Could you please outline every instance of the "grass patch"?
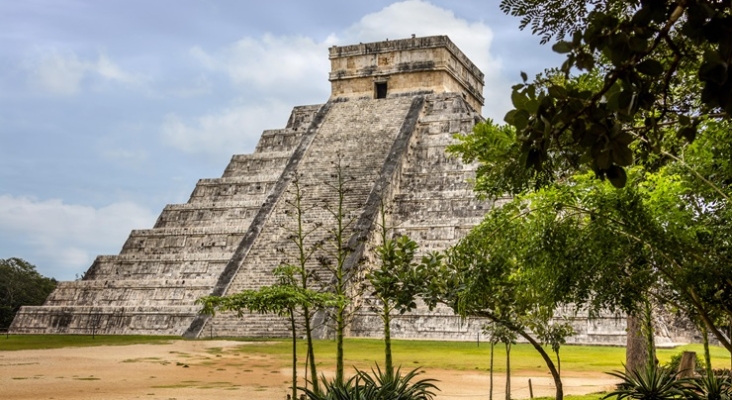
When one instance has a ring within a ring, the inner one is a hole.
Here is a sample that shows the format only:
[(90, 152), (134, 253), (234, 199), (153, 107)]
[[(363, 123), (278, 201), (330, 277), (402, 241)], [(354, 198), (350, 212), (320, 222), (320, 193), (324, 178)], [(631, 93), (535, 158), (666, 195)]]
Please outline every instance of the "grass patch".
[[(392, 345), (393, 356), (395, 366), (402, 365), (405, 370), (420, 367), (427, 369), (433, 368), (463, 371), (474, 370), (489, 371), (489, 363), (490, 346), (484, 343), (466, 342), (395, 340)], [(625, 348), (604, 346), (578, 346), (566, 345), (561, 348), (562, 370), (577, 372), (603, 372), (621, 369), (625, 359)], [(345, 340), (344, 347), (347, 367), (354, 366), (361, 369), (372, 367), (376, 361), (383, 365), (383, 341), (378, 339), (365, 339), (351, 338)], [(530, 344), (517, 344), (512, 346), (511, 355), (512, 370), (516, 373), (546, 374), (549, 372), (543, 360)], [(282, 362), (287, 362), (291, 356), (291, 342), (287, 340), (271, 340), (264, 344), (251, 343), (237, 349), (250, 355), (265, 355), (270, 356)], [(318, 365), (330, 366), (335, 364), (335, 341), (319, 340), (314, 342), (314, 349)], [(703, 348), (701, 344), (692, 344), (670, 349), (657, 349), (657, 356), (661, 364), (668, 362), (672, 356), (683, 351), (695, 351), (699, 357), (703, 357)], [(716, 368), (729, 368), (730, 354), (720, 346), (711, 346), (712, 365)], [(494, 371), (505, 372), (505, 349), (501, 344), (494, 347)], [(305, 360), (306, 347), (303, 340), (298, 346), (298, 358)], [(554, 360), (554, 355), (548, 347), (547, 351)], [(272, 365), (256, 365), (265, 368)]]
[(148, 336), (128, 335), (124, 336), (112, 335), (98, 335), (94, 337), (85, 335), (11, 335), (6, 339), (0, 339), (0, 351), (6, 351), (36, 349), (48, 349), (72, 347), (112, 346), (117, 345), (148, 344), (167, 344), (174, 340), (180, 340), (180, 337), (162, 336)]

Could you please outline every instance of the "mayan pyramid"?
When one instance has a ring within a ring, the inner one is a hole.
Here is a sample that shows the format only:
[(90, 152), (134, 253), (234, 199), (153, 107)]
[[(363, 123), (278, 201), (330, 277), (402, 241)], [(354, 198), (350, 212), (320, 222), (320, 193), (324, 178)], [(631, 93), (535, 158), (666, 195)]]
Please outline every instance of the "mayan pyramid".
[[(331, 95), (325, 104), (295, 107), (284, 129), (264, 131), (253, 154), (234, 155), (221, 178), (199, 180), (187, 204), (166, 205), (153, 228), (132, 231), (118, 256), (98, 256), (81, 281), (61, 282), (42, 307), (23, 307), (10, 327), (13, 333), (146, 334), (200, 336), (287, 337), (287, 325), (275, 316), (218, 314), (214, 317), (199, 316), (195, 300), (209, 294), (224, 295), (275, 283), (271, 270), (288, 259), (287, 247), (291, 246), (293, 178), (303, 187), (306, 206), (313, 208), (333, 200), (336, 193), (325, 184), (334, 177), (334, 165), (340, 165), (350, 178), (346, 202), (354, 222), (349, 234), (355, 250), (347, 262), (349, 268), (367, 269), (379, 240), (374, 230), (382, 204), (388, 204), (390, 224), (419, 243), (421, 252), (442, 250), (455, 243), (480, 221), (492, 203), (477, 200), (468, 183), (476, 168), (444, 153), (455, 132), (468, 133), (482, 118), (479, 113), (483, 103), (483, 73), (444, 35), (334, 47), (329, 48)], [(448, 310), (420, 311), (395, 319), (392, 331), (395, 337), (474, 339), (480, 323), (460, 320)], [(363, 307), (350, 326), (351, 336), (379, 336), (382, 329), (380, 319)], [(601, 330), (609, 342), (624, 342), (624, 321)], [(329, 215), (321, 210), (308, 215), (309, 223), (332, 224)], [(578, 338), (591, 333), (594, 326), (585, 321), (577, 326)]]

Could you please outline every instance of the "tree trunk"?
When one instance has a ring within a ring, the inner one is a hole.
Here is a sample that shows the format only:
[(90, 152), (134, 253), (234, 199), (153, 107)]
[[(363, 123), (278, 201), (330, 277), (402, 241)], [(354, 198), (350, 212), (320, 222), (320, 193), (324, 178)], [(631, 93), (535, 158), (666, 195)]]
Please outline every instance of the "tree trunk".
[(712, 374), (712, 370), (710, 353), (709, 346), (708, 331), (705, 325), (701, 323), (701, 332), (703, 340), (704, 353), (707, 376), (709, 376)]
[(557, 367), (558, 373), (561, 377), (561, 361), (559, 353), (559, 351), (556, 352), (557, 360)]
[(502, 324), (528, 341), (541, 356), (551, 373), (556, 387), (555, 396), (555, 400), (563, 400), (563, 385), (559, 374), (553, 362), (540, 343), (522, 329), (498, 319), (491, 312), (482, 311), (474, 314), (475, 316), (488, 318), (494, 322)]
[[(313, 389), (313, 393), (320, 394), (319, 388), (317, 372), (317, 368), (315, 362), (315, 358), (314, 354), (312, 334), (311, 319), (310, 311), (306, 306), (303, 310), (306, 335), (307, 354), (311, 377)], [(307, 382), (306, 385), (307, 388)]]
[(505, 398), (506, 400), (510, 400), (511, 398), (511, 387), (510, 364), (510, 355), (511, 343), (509, 342), (510, 343), (506, 343), (506, 391)]
[(647, 356), (648, 354), (647, 362), (649, 367), (654, 367), (657, 365), (657, 361), (655, 349), (655, 344), (653, 322), (652, 308), (650, 302), (646, 301), (644, 305), (643, 324), (643, 331), (645, 338), (645, 342), (647, 349)]
[(635, 371), (643, 369), (647, 364), (648, 357), (646, 340), (642, 330), (642, 322), (640, 317), (630, 315), (627, 317), (626, 352), (626, 360), (625, 367), (627, 371)]
[(489, 396), (489, 400), (493, 400), (493, 391), (494, 361), (494, 343), (495, 342), (491, 341), (490, 354), (490, 368), (489, 389), (490, 389)]
[(385, 353), (385, 365), (386, 371), (388, 376), (393, 376), (393, 366), (391, 346), (390, 329), (390, 310), (388, 306), (384, 303), (384, 331)]
[(292, 398), (295, 399), (297, 398), (297, 345), (296, 324), (294, 310), (290, 310), (290, 318), (292, 333)]
[(345, 325), (344, 320), (344, 311), (343, 307), (339, 307), (336, 317), (336, 349), (337, 353), (336, 366), (336, 374), (335, 378), (338, 383), (344, 383), (344, 360), (343, 345)]

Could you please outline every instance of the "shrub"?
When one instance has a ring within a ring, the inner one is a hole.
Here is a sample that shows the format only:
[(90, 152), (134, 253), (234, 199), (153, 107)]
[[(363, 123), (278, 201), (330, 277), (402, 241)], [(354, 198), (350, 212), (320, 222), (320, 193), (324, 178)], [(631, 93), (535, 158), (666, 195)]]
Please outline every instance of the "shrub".
[(396, 369), (392, 375), (376, 366), (376, 370), (372, 369), (371, 374), (356, 369), (356, 374), (347, 380), (339, 383), (336, 379), (329, 381), (323, 378), (324, 386), (324, 393), (315, 393), (309, 389), (303, 389), (307, 397), (311, 400), (432, 400), (435, 396), (434, 390), (439, 390), (435, 384), (436, 380), (432, 379), (422, 379), (412, 383), (412, 380), (420, 373), (419, 368), (413, 370), (402, 376), (400, 368)]
[(604, 399), (615, 396), (619, 400), (627, 398), (634, 400), (673, 400), (691, 397), (694, 393), (688, 388), (689, 380), (685, 379), (676, 379), (677, 374), (664, 367), (658, 367), (654, 365), (645, 368), (629, 371), (622, 372), (616, 371), (608, 373), (622, 380), (617, 386), (616, 390), (605, 396)]
[(732, 379), (727, 375), (709, 374), (696, 379), (692, 380), (691, 387), (697, 399), (708, 400), (730, 400), (732, 397)]

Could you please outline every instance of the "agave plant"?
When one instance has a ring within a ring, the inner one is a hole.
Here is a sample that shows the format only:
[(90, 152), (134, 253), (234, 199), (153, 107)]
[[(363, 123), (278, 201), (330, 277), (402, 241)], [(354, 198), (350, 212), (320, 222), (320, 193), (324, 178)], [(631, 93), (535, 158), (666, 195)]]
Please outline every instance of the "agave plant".
[(691, 381), (691, 388), (694, 393), (694, 397), (701, 400), (732, 400), (732, 379), (727, 375), (716, 375), (713, 373), (708, 373), (706, 375)]
[(676, 374), (665, 368), (653, 365), (625, 372), (615, 371), (608, 373), (611, 375), (621, 379), (622, 383), (618, 384), (616, 390), (603, 397), (606, 399), (615, 396), (619, 400), (627, 398), (635, 400), (673, 400), (691, 397), (692, 393), (689, 388), (690, 381), (686, 379), (676, 379)]
[(419, 368), (413, 370), (402, 376), (399, 367), (391, 374), (386, 371), (382, 371), (377, 364), (376, 369), (372, 369), (370, 373), (356, 369), (356, 374), (346, 381), (328, 380), (323, 378), (324, 386), (324, 392), (316, 393), (309, 389), (303, 389), (307, 397), (311, 400), (432, 400), (435, 396), (434, 390), (440, 391), (435, 384), (436, 380), (432, 379), (423, 379), (411, 382), (420, 372)]

